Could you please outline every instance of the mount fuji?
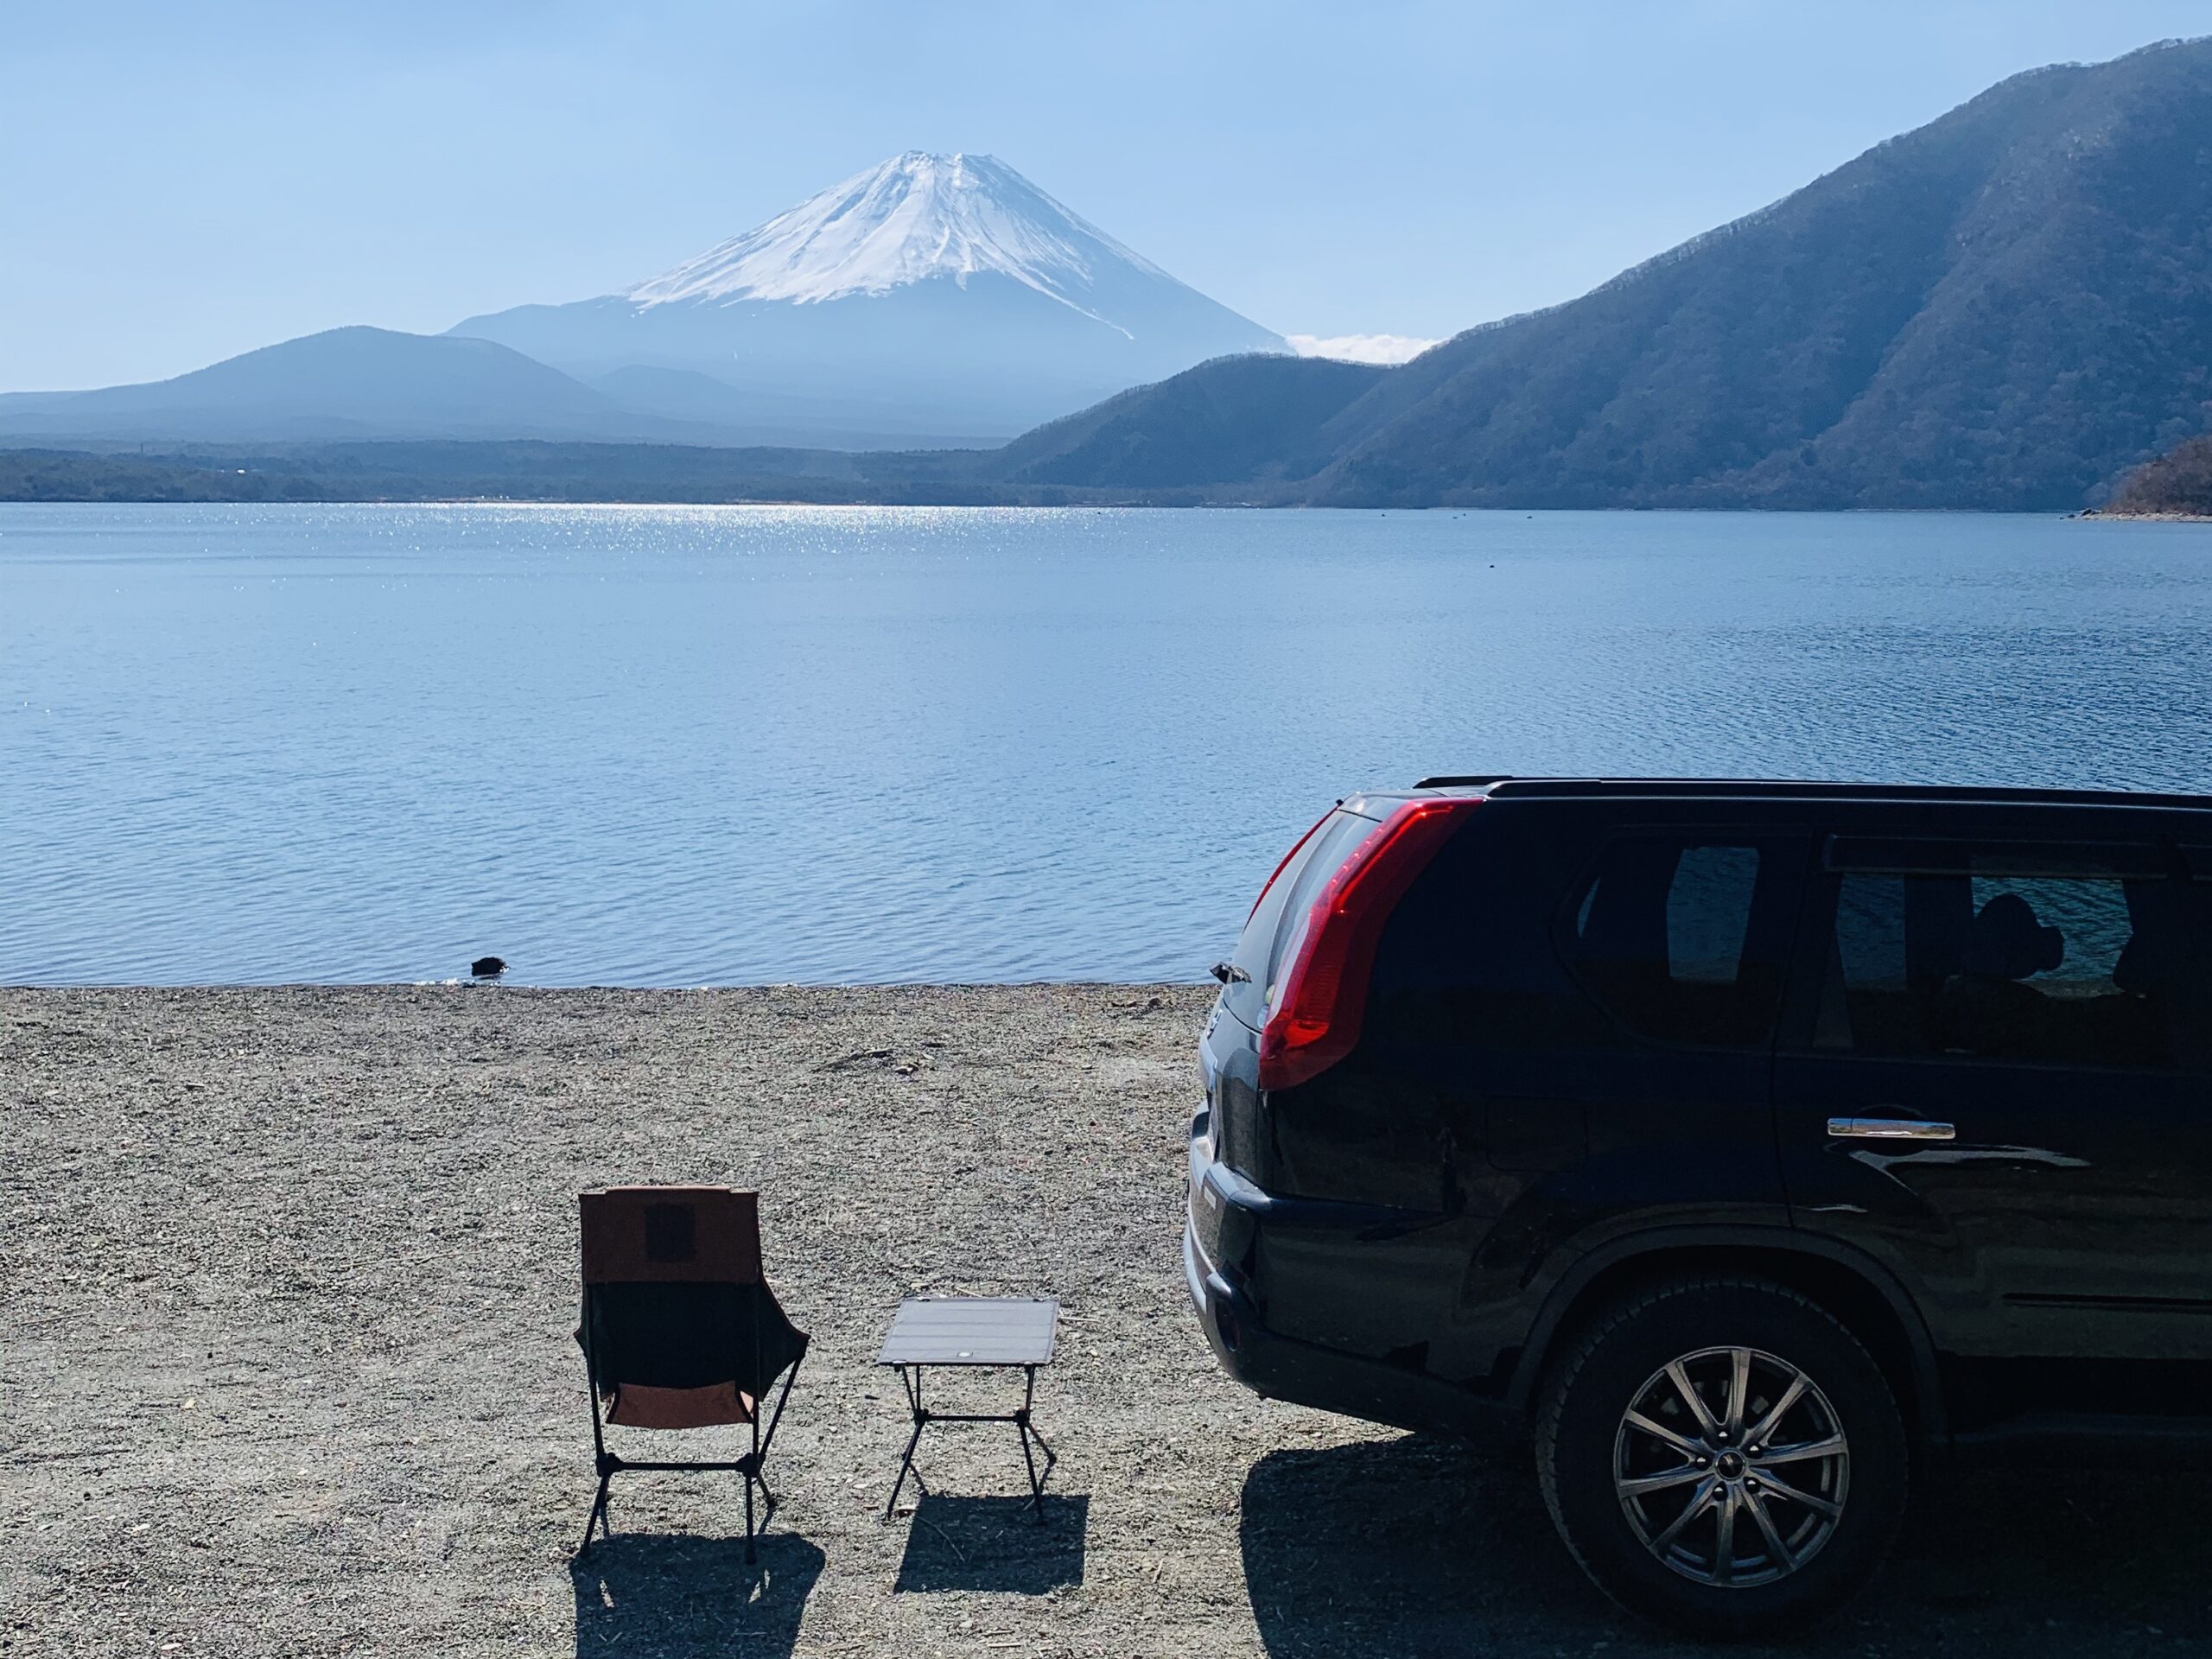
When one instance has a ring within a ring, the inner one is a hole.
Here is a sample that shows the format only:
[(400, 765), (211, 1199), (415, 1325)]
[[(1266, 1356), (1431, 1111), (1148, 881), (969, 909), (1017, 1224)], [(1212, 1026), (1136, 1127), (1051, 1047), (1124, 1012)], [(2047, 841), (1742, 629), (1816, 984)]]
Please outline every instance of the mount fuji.
[(566, 304), (525, 306), (463, 321), (450, 334), (494, 341), (583, 380), (637, 413), (830, 447), (992, 442), (1217, 356), (1290, 351), (1286, 340), (1176, 280), (990, 156), (909, 152), (851, 177), (762, 225), (622, 292)]

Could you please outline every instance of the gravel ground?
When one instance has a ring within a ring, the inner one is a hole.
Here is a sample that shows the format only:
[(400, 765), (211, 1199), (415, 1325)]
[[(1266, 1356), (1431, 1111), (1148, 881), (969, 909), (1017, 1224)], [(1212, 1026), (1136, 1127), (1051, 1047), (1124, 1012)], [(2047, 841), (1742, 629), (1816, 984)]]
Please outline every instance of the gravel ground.
[[(1183, 1153), (1202, 994), (1187, 988), (1077, 988), (624, 993), (437, 988), (0, 992), (0, 1096), (13, 1131), (0, 1262), (10, 1388), (0, 1440), (0, 1649), (15, 1655), (626, 1654), (1529, 1655), (1677, 1651), (1599, 1601), (1554, 1543), (1520, 1455), (1397, 1433), (1254, 1399), (1218, 1376), (1185, 1304), (1177, 1253)], [(756, 1571), (743, 1565), (732, 1478), (635, 1476), (616, 1486), (615, 1540), (571, 1565), (592, 1483), (575, 1318), (574, 1192), (586, 1185), (700, 1179), (760, 1187), (771, 1278), (815, 1344), (775, 1452), (785, 1503)], [(2212, 1637), (2212, 1551), (2192, 1475), (2095, 1471), (1980, 1478), (1919, 1505), (1898, 1563), (1814, 1650), (2004, 1656), (2205, 1652)], [(1046, 1529), (1015, 1515), (1021, 1466), (1010, 1431), (944, 1429), (925, 1447), (936, 1497), (887, 1524), (880, 1511), (906, 1427), (895, 1384), (870, 1364), (891, 1308), (919, 1293), (1054, 1293), (1065, 1302), (1061, 1359), (1039, 1384), (1039, 1421), (1062, 1452)]]

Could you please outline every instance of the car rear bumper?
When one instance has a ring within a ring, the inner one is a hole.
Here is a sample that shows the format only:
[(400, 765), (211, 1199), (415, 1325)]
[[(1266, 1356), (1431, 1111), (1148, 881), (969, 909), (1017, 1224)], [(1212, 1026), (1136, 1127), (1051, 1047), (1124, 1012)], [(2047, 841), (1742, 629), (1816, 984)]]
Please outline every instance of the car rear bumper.
[(1253, 1366), (1251, 1357), (1255, 1344), (1262, 1351), (1272, 1339), (1236, 1287), (1207, 1262), (1192, 1228), (1187, 1223), (1182, 1238), (1186, 1284), (1209, 1344), (1221, 1367), (1238, 1382), (1265, 1394), (1256, 1374), (1266, 1368)]
[(1210, 1260), (1200, 1235), (1258, 1245), (1273, 1222), (1268, 1211), (1282, 1206), (1227, 1170), (1216, 1173), (1199, 1141), (1192, 1142), (1192, 1182), (1182, 1248), (1187, 1287), (1209, 1344), (1224, 1372), (1262, 1396), (1412, 1429), (1459, 1429), (1495, 1423), (1504, 1409), (1501, 1402), (1445, 1382), (1432, 1376), (1280, 1333), (1268, 1325), (1262, 1300), (1237, 1268)]

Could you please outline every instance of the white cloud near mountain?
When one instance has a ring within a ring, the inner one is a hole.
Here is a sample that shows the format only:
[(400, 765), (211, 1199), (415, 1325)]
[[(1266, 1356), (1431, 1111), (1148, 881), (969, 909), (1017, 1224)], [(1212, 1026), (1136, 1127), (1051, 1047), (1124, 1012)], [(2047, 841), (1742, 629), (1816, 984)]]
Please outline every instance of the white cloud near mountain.
[(1298, 355), (1377, 365), (1402, 364), (1440, 343), (1440, 340), (1384, 334), (1369, 334), (1326, 337), (1293, 334), (1285, 337)]

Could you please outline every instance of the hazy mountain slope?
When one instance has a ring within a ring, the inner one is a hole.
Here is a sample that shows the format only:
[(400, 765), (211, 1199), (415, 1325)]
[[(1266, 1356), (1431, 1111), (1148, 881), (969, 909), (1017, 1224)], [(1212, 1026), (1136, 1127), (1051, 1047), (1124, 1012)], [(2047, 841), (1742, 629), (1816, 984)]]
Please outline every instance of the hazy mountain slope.
[(491, 341), (414, 335), (368, 327), (346, 327), (264, 347), (165, 381), (72, 393), (14, 394), (0, 398), (0, 434), (100, 438), (272, 439), (369, 433), (393, 435), (520, 436), (588, 432), (638, 437), (676, 435), (696, 429), (634, 413), (567, 375)]
[(453, 333), (495, 340), (586, 378), (636, 365), (706, 372), (763, 400), (804, 398), (817, 437), (837, 423), (859, 429), (1002, 437), (1136, 383), (1157, 379), (1224, 353), (1287, 350), (1281, 338), (1189, 288), (1088, 223), (994, 157), (912, 154), (894, 158), (626, 292), (565, 305), (529, 306), (464, 321)]
[(1335, 450), (1319, 437), (1331, 419), (1377, 384), (1387, 370), (1333, 360), (1253, 355), (1225, 359), (1129, 392), (1026, 435), (988, 458), (989, 475), (1014, 481), (1122, 487), (1191, 486), (1233, 480), (1298, 476), (1326, 461)]
[[(1220, 443), (1204, 467), (1226, 491), (1313, 473), (1289, 498), (1338, 505), (2073, 507), (2090, 499), (2127, 467), (2212, 419), (2212, 41), (2152, 48), (2103, 66), (2048, 68), (2010, 79), (1933, 124), (1881, 146), (1764, 211), (1700, 238), (1566, 305), (1471, 331), (1380, 378), (1319, 429), (1259, 455)], [(1071, 457), (1061, 475), (1068, 484), (1187, 481), (1195, 461), (1173, 441), (1180, 406), (1210, 391), (1213, 421), (1264, 431), (1285, 386), (1246, 387), (1227, 365), (1207, 366), (1162, 410), (1151, 442), (1133, 405), (1118, 444), (1085, 476)], [(1147, 454), (1163, 476), (1134, 476), (1130, 457)]]
[(693, 370), (633, 364), (594, 376), (589, 384), (626, 408), (651, 416), (713, 429), (720, 443), (818, 446), (857, 451), (933, 447), (986, 447), (996, 441), (995, 435), (948, 429), (951, 423), (897, 407), (884, 408), (867, 395), (833, 397), (823, 389), (741, 385)]

